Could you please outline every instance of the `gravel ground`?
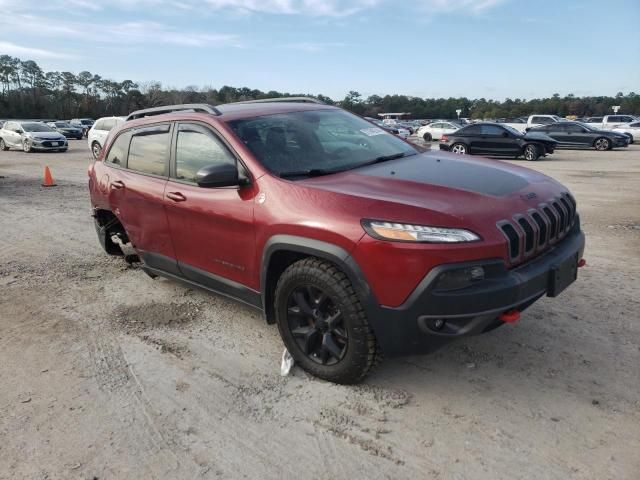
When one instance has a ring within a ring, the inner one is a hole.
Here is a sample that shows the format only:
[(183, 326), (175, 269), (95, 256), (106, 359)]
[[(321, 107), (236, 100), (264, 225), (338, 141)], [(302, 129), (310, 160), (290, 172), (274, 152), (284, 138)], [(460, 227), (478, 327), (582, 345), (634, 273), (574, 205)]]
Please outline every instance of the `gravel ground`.
[[(640, 145), (619, 152), (559, 151), (548, 159), (525, 165), (554, 176), (568, 186), (576, 196), (587, 236), (587, 268), (581, 269), (579, 281), (557, 299), (542, 299), (526, 312), (517, 326), (507, 326), (485, 335), (459, 341), (433, 355), (384, 361), (360, 386), (346, 387), (315, 380), (296, 368), (290, 377), (279, 377), (279, 362), (283, 347), (275, 327), (266, 325), (255, 311), (221, 297), (209, 295), (163, 279), (152, 280), (139, 269), (106, 256), (99, 247), (89, 213), (86, 170), (91, 157), (84, 141), (72, 141), (69, 153), (24, 154), (18, 151), (0, 152), (0, 420), (0, 479), (222, 478), (517, 479), (638, 479), (640, 466)], [(49, 165), (59, 186), (47, 189), (40, 187), (44, 165)]]

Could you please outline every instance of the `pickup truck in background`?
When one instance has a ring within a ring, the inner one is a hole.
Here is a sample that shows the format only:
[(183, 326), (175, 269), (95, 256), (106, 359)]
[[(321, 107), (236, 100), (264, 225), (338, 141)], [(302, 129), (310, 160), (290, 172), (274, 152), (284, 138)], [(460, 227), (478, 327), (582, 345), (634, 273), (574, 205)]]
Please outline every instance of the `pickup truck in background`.
[(530, 115), (525, 122), (524, 118), (517, 122), (506, 122), (505, 124), (523, 133), (527, 131), (531, 128), (540, 126), (547, 125), (559, 122), (566, 121), (566, 120), (562, 118), (555, 115)]
[(618, 126), (624, 126), (624, 124), (628, 124), (639, 120), (635, 117), (630, 115), (607, 115), (602, 117), (590, 117), (585, 123), (595, 128), (605, 130), (611, 130)]

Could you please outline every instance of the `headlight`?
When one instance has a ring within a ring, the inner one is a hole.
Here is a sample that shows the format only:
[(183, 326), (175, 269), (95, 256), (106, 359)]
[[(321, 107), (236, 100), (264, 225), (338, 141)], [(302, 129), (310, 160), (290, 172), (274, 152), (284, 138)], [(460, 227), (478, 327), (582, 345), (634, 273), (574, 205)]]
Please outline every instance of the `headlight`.
[(409, 242), (442, 243), (451, 243), (470, 242), (477, 241), (481, 239), (478, 235), (468, 230), (463, 229), (426, 226), (396, 223), (374, 220), (362, 220), (363, 227), (368, 234), (375, 239)]

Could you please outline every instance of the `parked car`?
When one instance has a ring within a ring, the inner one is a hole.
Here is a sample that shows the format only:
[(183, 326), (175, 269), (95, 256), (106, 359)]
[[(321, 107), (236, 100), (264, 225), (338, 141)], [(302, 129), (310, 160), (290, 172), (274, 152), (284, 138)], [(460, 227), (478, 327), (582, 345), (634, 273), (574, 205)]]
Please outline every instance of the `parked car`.
[(513, 122), (505, 122), (504, 124), (508, 125), (513, 128), (521, 132), (525, 132), (531, 128), (538, 126), (565, 121), (567, 120), (555, 115), (531, 115), (525, 119), (527, 120), (521, 119), (517, 119)]
[(629, 115), (607, 115), (602, 117), (593, 117), (589, 118), (587, 124), (592, 127), (605, 130), (610, 130), (618, 126), (638, 121), (636, 117)]
[(369, 120), (380, 128), (401, 138), (406, 139), (410, 136), (411, 132), (397, 123), (393, 124), (385, 123), (380, 120), (376, 119)]
[(47, 125), (56, 131), (62, 134), (68, 138), (82, 139), (83, 135), (83, 131), (82, 128), (74, 127), (67, 122), (59, 121), (54, 121), (52, 122), (47, 122)]
[(630, 143), (634, 143), (635, 138), (640, 138), (640, 121), (637, 121), (626, 124), (617, 126), (612, 131), (626, 134), (630, 136)]
[(267, 322), (277, 324), (285, 345), (299, 366), (318, 377), (341, 383), (355, 383), (366, 375), (382, 351), (389, 357), (435, 350), (456, 338), (482, 333), (518, 319), (520, 313), (544, 295), (555, 297), (575, 281), (585, 245), (574, 198), (559, 182), (540, 173), (509, 164), (436, 152), (426, 153), (343, 109), (315, 103), (308, 98), (263, 100), (240, 104), (171, 106), (134, 112), (111, 132), (98, 159), (89, 167), (89, 188), (98, 239), (108, 254), (140, 258), (142, 269), (152, 277), (160, 275), (232, 297), (263, 311)]
[(613, 148), (624, 147), (628, 147), (630, 140), (627, 134), (598, 129), (583, 123), (567, 121), (530, 129), (529, 133), (539, 132), (547, 135), (558, 142), (558, 147), (571, 148), (594, 148), (597, 150), (609, 150)]
[(117, 117), (106, 117), (98, 119), (92, 126), (87, 134), (88, 144), (94, 157), (97, 158), (103, 146), (109, 132), (117, 125), (124, 122), (126, 117)]
[(460, 124), (449, 122), (437, 121), (421, 127), (417, 130), (417, 136), (423, 138), (425, 141), (440, 140), (444, 134), (450, 134), (456, 131), (461, 128)]
[(75, 127), (81, 128), (83, 131), (83, 136), (87, 137), (88, 131), (94, 123), (94, 120), (89, 118), (74, 118), (69, 121), (70, 124)]
[(524, 134), (512, 128), (508, 124), (486, 123), (478, 123), (464, 127), (449, 135), (443, 135), (439, 149), (461, 154), (520, 157), (521, 156), (528, 160), (533, 161), (548, 154), (552, 154), (558, 142), (543, 133), (528, 133)]
[(50, 150), (59, 151), (67, 151), (68, 145), (66, 137), (45, 124), (41, 122), (25, 121), (7, 121), (0, 130), (0, 150), (6, 151), (12, 148), (17, 148), (21, 149), (25, 152), (29, 152), (33, 150), (44, 151)]

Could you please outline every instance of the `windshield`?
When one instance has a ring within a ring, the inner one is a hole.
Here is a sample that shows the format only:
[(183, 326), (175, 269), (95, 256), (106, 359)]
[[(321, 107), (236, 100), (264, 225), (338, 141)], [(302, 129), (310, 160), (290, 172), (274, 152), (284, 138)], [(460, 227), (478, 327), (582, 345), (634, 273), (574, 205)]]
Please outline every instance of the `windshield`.
[(92, 125), (94, 122), (91, 120), (83, 119), (80, 121), (82, 125)]
[(24, 130), (28, 132), (51, 132), (54, 130), (44, 124), (40, 123), (34, 123), (36, 122), (32, 123), (22, 123), (21, 125)]
[(68, 123), (64, 122), (55, 122), (55, 126), (58, 128), (71, 128), (71, 127)]
[(583, 127), (589, 131), (595, 132), (602, 131), (592, 126), (582, 122), (574, 122), (577, 124)]
[(312, 175), (347, 170), (370, 163), (388, 160), (418, 153), (417, 149), (384, 130), (350, 113), (334, 109), (328, 110), (294, 112), (233, 121), (229, 123), (232, 129), (264, 166), (276, 175), (284, 176), (296, 172)]

